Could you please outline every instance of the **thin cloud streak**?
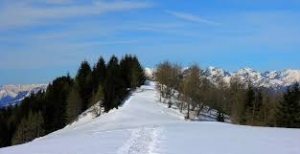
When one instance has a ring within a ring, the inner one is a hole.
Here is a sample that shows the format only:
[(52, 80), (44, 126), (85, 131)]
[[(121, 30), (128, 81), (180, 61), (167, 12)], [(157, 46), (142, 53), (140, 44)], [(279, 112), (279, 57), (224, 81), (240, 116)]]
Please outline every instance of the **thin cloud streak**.
[(150, 3), (142, 2), (116, 1), (118, 2), (104, 2), (95, 2), (90, 4), (84, 5), (73, 5), (50, 7), (42, 7), (34, 6), (29, 3), (22, 3), (7, 5), (3, 7), (0, 11), (0, 29), (4, 29), (14, 27), (18, 27), (36, 24), (45, 23), (50, 20), (64, 19), (81, 17), (86, 16), (97, 15), (108, 12), (124, 11), (136, 9), (148, 8), (152, 6)]
[(136, 40), (119, 40), (115, 41), (110, 41), (104, 42), (100, 41), (90, 42), (86, 42), (77, 44), (73, 44), (77, 47), (84, 47), (89, 46), (104, 45), (110, 45), (125, 44), (129, 44), (138, 43), (138, 41)]
[(210, 25), (223, 25), (220, 23), (212, 21), (202, 18), (199, 16), (192, 14), (181, 12), (166, 10), (165, 11), (166, 13), (175, 17), (181, 19), (192, 22), (201, 23), (207, 24)]
[(69, 4), (73, 1), (71, 0), (45, 0), (45, 3), (50, 4)]

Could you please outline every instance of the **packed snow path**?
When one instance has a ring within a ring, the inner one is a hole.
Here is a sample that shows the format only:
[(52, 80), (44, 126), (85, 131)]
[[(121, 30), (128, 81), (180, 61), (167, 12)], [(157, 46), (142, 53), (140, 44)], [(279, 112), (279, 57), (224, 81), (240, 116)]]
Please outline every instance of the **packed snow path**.
[(139, 128), (132, 130), (131, 138), (119, 149), (118, 154), (147, 154), (154, 153), (156, 144), (157, 144), (157, 140), (158, 140), (161, 134), (161, 128), (157, 127), (142, 127), (144, 128)]
[(133, 93), (118, 110), (114, 110), (95, 119), (91, 119), (89, 114), (80, 118), (77, 122), (58, 131), (38, 139), (26, 144), (10, 147), (0, 149), (0, 154), (187, 154), (264, 154), (268, 153), (273, 154), (300, 154), (300, 129), (294, 129), (266, 128), (258, 127), (242, 126), (212, 122), (190, 122), (182, 120), (182, 115), (176, 112), (163, 107), (159, 104), (157, 94), (154, 88), (154, 83), (150, 83)]

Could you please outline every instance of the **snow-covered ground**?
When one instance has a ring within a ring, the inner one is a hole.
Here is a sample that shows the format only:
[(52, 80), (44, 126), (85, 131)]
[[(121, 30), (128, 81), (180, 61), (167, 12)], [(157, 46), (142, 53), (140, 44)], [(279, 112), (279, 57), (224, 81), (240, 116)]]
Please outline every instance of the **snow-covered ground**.
[(213, 122), (194, 122), (182, 120), (182, 115), (175, 111), (166, 108), (159, 104), (157, 94), (154, 88), (154, 83), (148, 85), (142, 87), (140, 91), (134, 92), (118, 110), (114, 110), (97, 118), (93, 119), (88, 115), (79, 119), (79, 121), (56, 132), (26, 144), (10, 147), (0, 149), (0, 154), (98, 154), (300, 154), (300, 129), (292, 129), (270, 128), (243, 126)]

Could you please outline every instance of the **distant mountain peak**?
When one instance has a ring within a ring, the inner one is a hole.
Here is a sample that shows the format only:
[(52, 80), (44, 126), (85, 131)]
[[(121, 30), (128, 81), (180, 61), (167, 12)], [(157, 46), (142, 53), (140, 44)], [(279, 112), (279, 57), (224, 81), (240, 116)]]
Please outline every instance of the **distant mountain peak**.
[(45, 90), (47, 88), (47, 84), (31, 84), (23, 85), (19, 84), (13, 85), (14, 84), (11, 84), (7, 85), (0, 85), (0, 107), (8, 106), (8, 105), (17, 103), (24, 99), (26, 97), (30, 96), (30, 94), (35, 93), (41, 90)]

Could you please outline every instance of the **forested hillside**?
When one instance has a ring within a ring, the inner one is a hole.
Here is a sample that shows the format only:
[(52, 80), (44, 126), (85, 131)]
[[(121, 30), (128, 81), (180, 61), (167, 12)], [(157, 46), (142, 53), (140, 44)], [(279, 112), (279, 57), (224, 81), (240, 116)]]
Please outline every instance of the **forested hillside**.
[(7, 107), (0, 109), (0, 147), (8, 146), (22, 143), (30, 141), (37, 137), (43, 136), (64, 127), (75, 120), (79, 114), (98, 102), (100, 102), (96, 116), (100, 116), (102, 109), (106, 112), (114, 108), (118, 108), (118, 107), (130, 90), (142, 85), (145, 81), (143, 69), (136, 56), (126, 55), (119, 60), (116, 56), (112, 56), (106, 64), (105, 60), (101, 57), (92, 67), (86, 60), (82, 62), (74, 79), (68, 74), (65, 76), (58, 77), (51, 82), (45, 91), (40, 91), (24, 99), (20, 105)]

